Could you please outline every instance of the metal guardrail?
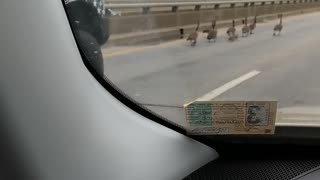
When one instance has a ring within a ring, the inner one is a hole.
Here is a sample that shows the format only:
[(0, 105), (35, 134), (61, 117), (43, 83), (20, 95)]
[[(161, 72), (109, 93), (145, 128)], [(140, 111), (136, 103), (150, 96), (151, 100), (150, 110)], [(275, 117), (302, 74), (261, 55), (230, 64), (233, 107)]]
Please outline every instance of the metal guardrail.
[(143, 2), (131, 3), (105, 3), (105, 7), (108, 9), (130, 8), (142, 8), (142, 12), (143, 14), (147, 14), (149, 13), (151, 8), (162, 7), (171, 7), (171, 11), (173, 12), (177, 12), (179, 8), (179, 7), (186, 6), (194, 6), (194, 10), (200, 10), (202, 5), (203, 6), (208, 6), (213, 5), (216, 9), (220, 7), (222, 5), (227, 5), (229, 4), (231, 8), (236, 6), (234, 5), (239, 4), (243, 4), (244, 7), (250, 6), (254, 6), (256, 4), (265, 5), (266, 3), (275, 4), (282, 4), (299, 3), (318, 2), (318, 0), (225, 0), (221, 1), (205, 1), (183, 2), (147, 2), (141, 3)]
[[(238, 20), (248, 17), (259, 16), (258, 20), (277, 18), (277, 14), (293, 15), (308, 12), (318, 11), (320, 7), (320, 0), (221, 0), (217, 1), (211, 0), (198, 0), (201, 2), (191, 2), (188, 0), (171, 0), (179, 2), (162, 2), (154, 3), (153, 1), (162, 1), (160, 0), (138, 0), (140, 1), (152, 1), (150, 2), (143, 3), (125, 2), (114, 2), (112, 3), (108, 0), (109, 4), (105, 7), (114, 9), (105, 9), (111, 12), (122, 12), (124, 16), (111, 14), (110, 16), (123, 16), (121, 17), (110, 17), (110, 32), (114, 35), (112, 39), (112, 43), (121, 45), (135, 44), (140, 41), (143, 42), (164, 39), (178, 38), (182, 28), (186, 34), (193, 31), (197, 20), (201, 20), (201, 28), (204, 29), (210, 27), (213, 16), (216, 16), (217, 21), (219, 21), (219, 27), (229, 26), (231, 19), (236, 19), (237, 23), (242, 23)], [(180, 9), (176, 12), (170, 12), (174, 10), (173, 6)], [(147, 11), (151, 14), (143, 14)]]
[(190, 2), (160, 2), (156, 3), (152, 2), (140, 3), (105, 3), (105, 6), (108, 8), (130, 8), (149, 7), (159, 7), (186, 6), (207, 5), (226, 4), (237, 4), (250, 3), (254, 3), (259, 2), (257, 3), (266, 2), (279, 2), (283, 0), (251, 0), (241, 1), (237, 0), (239, 1), (210, 1)]
[[(282, 0), (256, 0), (234, 1), (236, 0), (231, 1), (227, 0), (228, 1), (210, 1), (190, 2), (163, 2), (155, 3), (151, 2), (141, 3), (105, 3), (106, 8), (130, 8), (149, 7), (161, 7), (180, 6), (187, 6), (206, 5), (226, 4), (243, 4), (247, 3), (251, 4), (254, 3), (273, 2), (285, 2), (283, 3), (289, 2), (293, 2), (296, 0), (288, 0), (290, 1)], [(302, 2), (309, 2), (318, 1), (316, 0), (306, 0), (308, 1), (303, 0)], [(299, 2), (298, 0), (295, 2)]]

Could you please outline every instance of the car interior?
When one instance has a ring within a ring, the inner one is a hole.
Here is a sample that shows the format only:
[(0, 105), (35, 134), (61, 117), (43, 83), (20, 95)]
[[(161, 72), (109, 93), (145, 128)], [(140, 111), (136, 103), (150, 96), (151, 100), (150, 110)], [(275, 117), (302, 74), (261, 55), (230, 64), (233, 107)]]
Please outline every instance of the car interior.
[[(294, 121), (281, 121), (288, 103), (307, 96), (308, 91), (292, 95), (290, 83), (307, 88), (308, 81), (284, 79), (288, 87), (273, 97), (273, 91), (267, 91), (268, 83), (274, 82), (284, 76), (273, 77), (274, 74), (296, 70), (296, 73), (307, 74), (309, 69), (299, 71), (295, 69), (304, 67), (318, 58), (317, 50), (306, 50), (308, 45), (316, 47), (317, 40), (302, 32), (316, 33), (318, 10), (318, 1), (298, 1), (291, 1), (244, 1), (239, 2), (181, 1), (160, 2), (156, 1), (129, 1), (77, 0), (23, 1), (1, 0), (0, 5), (0, 113), (1, 179), (79, 180), (109, 180), (143, 179), (165, 180), (170, 179), (205, 180), (320, 180), (320, 123), (317, 109), (310, 116), (312, 123), (304, 119), (303, 112), (294, 112)], [(246, 105), (236, 119), (229, 120), (235, 112), (235, 107), (215, 108), (226, 102), (235, 104), (241, 102), (254, 103), (253, 110)], [(312, 60), (306, 60), (297, 67), (293, 65), (296, 61), (278, 60), (288, 58), (298, 58), (303, 51), (312, 56)], [(259, 114), (263, 109), (256, 105), (273, 101), (279, 105), (277, 110)], [(261, 118), (266, 118), (273, 131), (250, 131), (264, 127)], [(263, 13), (256, 15), (259, 9), (252, 11), (245, 8), (267, 8), (278, 5), (287, 9), (264, 9)], [(184, 25), (176, 25), (169, 19), (173, 15), (182, 21), (187, 21)], [(215, 126), (229, 129), (223, 133), (205, 130)], [(248, 128), (235, 124), (235, 120), (246, 121)], [(308, 79), (316, 84), (317, 74), (311, 74)], [(190, 107), (197, 103), (205, 103), (199, 109)], [(201, 18), (194, 18), (193, 13), (202, 13)], [(284, 43), (293, 44), (291, 48), (283, 47)], [(241, 70), (218, 70), (228, 67)], [(256, 71), (244, 72), (252, 69), (251, 65), (256, 66)], [(212, 16), (212, 10), (221, 12)], [(171, 23), (173, 27), (161, 27)], [(258, 60), (252, 63), (250, 56)], [(252, 49), (262, 44), (263, 48)], [(262, 96), (254, 91), (258, 88)], [(204, 108), (210, 103), (209, 111)], [(142, 27), (134, 27), (138, 22)], [(209, 126), (205, 123), (209, 116)], [(285, 33), (297, 36), (292, 38)], [(311, 93), (318, 90), (315, 86)], [(203, 9), (210, 5), (210, 10)], [(209, 19), (204, 15), (209, 12)], [(243, 9), (247, 14), (241, 15)], [(268, 79), (262, 82), (259, 78)], [(236, 76), (228, 76), (234, 72)]]

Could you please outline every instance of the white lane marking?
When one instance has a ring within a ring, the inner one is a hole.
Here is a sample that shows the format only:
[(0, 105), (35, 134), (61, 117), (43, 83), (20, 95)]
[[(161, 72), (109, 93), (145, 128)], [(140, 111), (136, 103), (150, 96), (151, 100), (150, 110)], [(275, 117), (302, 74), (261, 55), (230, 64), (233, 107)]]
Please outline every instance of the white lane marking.
[(208, 101), (213, 99), (227, 91), (232, 88), (253, 77), (262, 72), (254, 70), (237, 78), (219, 87), (197, 99), (194, 101)]
[(185, 107), (193, 102), (198, 101), (209, 101), (217, 97), (230, 89), (235, 87), (245, 81), (261, 73), (260, 71), (254, 70), (241, 76), (221, 86), (206, 94), (200, 97), (195, 100), (184, 105)]

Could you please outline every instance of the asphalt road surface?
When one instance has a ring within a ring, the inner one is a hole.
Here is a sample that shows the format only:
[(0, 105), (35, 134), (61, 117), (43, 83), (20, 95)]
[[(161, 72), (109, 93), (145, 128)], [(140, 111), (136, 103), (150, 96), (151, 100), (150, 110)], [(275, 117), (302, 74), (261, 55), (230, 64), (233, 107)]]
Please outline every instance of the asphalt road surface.
[[(218, 29), (218, 38), (216, 42), (208, 43), (204, 34), (200, 34), (196, 47), (191, 47), (189, 42), (182, 40), (167, 42), (157, 45), (153, 45), (122, 47), (114, 47), (103, 49), (105, 63), (105, 75), (124, 92), (141, 104), (160, 115), (180, 125), (185, 125), (183, 105), (195, 100), (273, 100), (278, 101), (278, 111), (285, 122), (294, 121), (302, 124), (320, 121), (320, 16), (320, 12), (283, 18), (284, 27), (280, 36), (273, 36), (273, 27), (280, 21), (274, 20), (258, 24), (254, 34), (248, 37), (240, 37), (236, 42), (228, 42), (225, 29)], [(236, 29), (240, 33), (241, 25)]]

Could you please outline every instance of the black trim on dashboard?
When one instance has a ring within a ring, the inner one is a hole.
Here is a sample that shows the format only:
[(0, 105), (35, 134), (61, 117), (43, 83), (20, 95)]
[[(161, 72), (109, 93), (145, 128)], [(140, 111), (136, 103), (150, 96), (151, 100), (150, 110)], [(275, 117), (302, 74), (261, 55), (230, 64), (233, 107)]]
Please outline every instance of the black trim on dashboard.
[[(190, 136), (193, 138), (215, 149), (220, 153), (227, 153), (229, 149), (232, 153), (235, 149), (239, 149), (244, 148), (244, 146), (260, 148), (259, 152), (264, 150), (260, 147), (264, 147), (265, 151), (272, 149), (278, 152), (280, 150), (274, 147), (280, 147), (284, 150), (289, 148), (296, 147), (320, 148), (320, 132), (319, 127), (304, 127), (282, 126), (278, 126), (275, 130), (275, 134), (271, 135), (217, 135), (195, 136)], [(227, 154), (230, 156), (231, 152)], [(287, 151), (282, 154), (288, 153)]]

